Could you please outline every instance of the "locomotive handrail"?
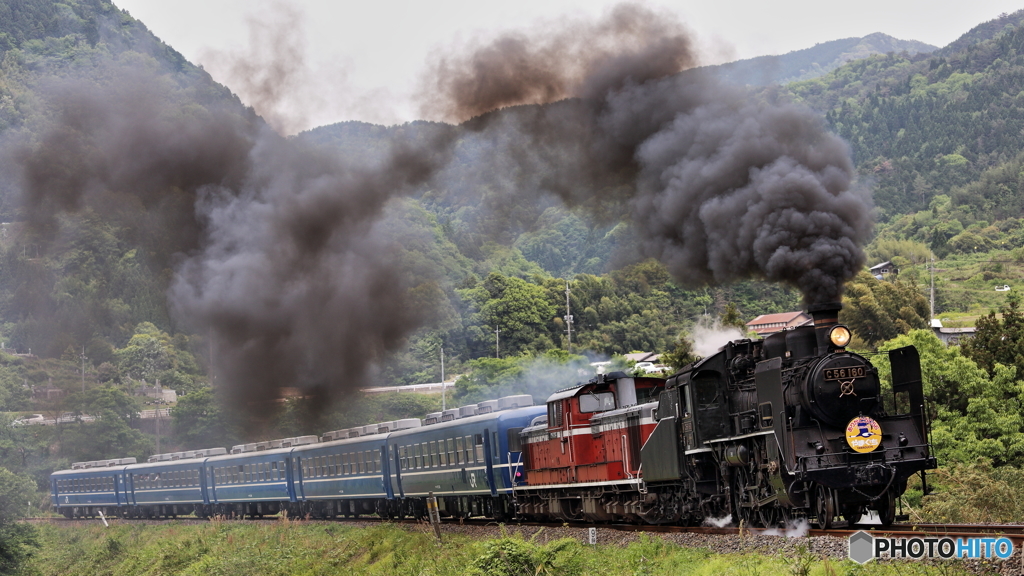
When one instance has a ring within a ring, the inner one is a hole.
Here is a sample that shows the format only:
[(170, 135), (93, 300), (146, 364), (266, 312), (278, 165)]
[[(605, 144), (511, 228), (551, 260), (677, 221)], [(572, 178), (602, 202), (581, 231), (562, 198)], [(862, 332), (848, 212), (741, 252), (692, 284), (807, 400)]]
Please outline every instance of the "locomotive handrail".
[[(881, 449), (864, 454), (849, 452), (832, 452), (819, 455), (808, 455), (798, 456), (798, 461), (803, 462), (816, 460), (823, 461), (824, 466), (819, 462), (818, 470), (831, 466), (841, 466), (877, 464), (888, 464), (891, 460), (880, 460), (876, 458), (869, 459), (865, 459), (861, 462), (852, 461), (850, 457), (879, 456), (885, 456), (887, 452), (924, 448), (930, 446), (926, 443), (922, 443), (907, 446), (885, 447)], [(806, 466), (801, 467), (806, 473), (807, 469)], [(894, 460), (897, 462), (904, 460)]]
[(627, 475), (628, 479), (633, 479), (634, 477), (630, 470), (629, 463), (627, 442), (627, 438), (625, 434), (620, 435), (620, 441), (622, 454), (622, 458), (623, 468)]

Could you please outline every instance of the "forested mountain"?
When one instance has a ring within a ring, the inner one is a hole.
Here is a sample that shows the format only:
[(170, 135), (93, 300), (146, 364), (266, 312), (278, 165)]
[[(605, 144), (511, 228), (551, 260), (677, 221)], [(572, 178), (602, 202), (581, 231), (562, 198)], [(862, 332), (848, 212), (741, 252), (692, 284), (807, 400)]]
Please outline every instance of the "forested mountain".
[[(68, 348), (83, 349), (95, 366), (112, 359), (113, 348), (125, 345), (140, 322), (155, 322), (167, 331), (172, 328), (165, 295), (173, 255), (192, 249), (199, 242), (187, 175), (172, 185), (94, 187), (81, 193), (90, 178), (115, 178), (133, 156), (144, 171), (158, 171), (140, 139), (117, 158), (106, 158), (89, 147), (88, 135), (105, 115), (138, 114), (132, 121), (143, 127), (146, 122), (208, 122), (215, 111), (257, 128), (263, 123), (224, 87), (151, 34), (144, 25), (107, 2), (96, 0), (0, 0), (0, 218), (4, 221), (0, 262), (0, 338), (8, 347), (49, 357), (60, 357)], [(29, 179), (45, 180), (50, 196), (17, 196)], [(82, 107), (58, 112), (61, 100), (71, 93), (81, 96)], [(128, 104), (146, 99), (159, 102), (146, 112)], [(97, 162), (93, 165), (74, 163), (90, 154)], [(31, 157), (47, 160), (32, 165)]]
[(1024, 80), (1024, 31), (1021, 27), (1024, 11), (975, 28), (949, 46), (931, 55), (908, 56), (896, 54), (874, 56), (845, 65), (826, 76), (788, 86), (798, 99), (823, 112), (835, 131), (851, 143), (860, 172), (874, 182), (875, 202), (882, 211), (882, 221), (928, 208), (934, 196), (954, 193), (953, 209), (963, 208), (977, 220), (998, 220), (1006, 217), (983, 206), (978, 211), (954, 191), (979, 179), (983, 172), (1013, 160), (1024, 146), (1024, 100), (1020, 97)]
[[(878, 230), (880, 239), (918, 241), (940, 256), (1024, 247), (1024, 180), (1020, 177), (1024, 136), (1024, 10), (978, 26), (953, 43), (931, 55), (908, 56), (892, 54), (852, 62), (823, 77), (788, 86), (796, 98), (822, 111), (834, 130), (850, 142), (861, 176), (872, 185), (882, 224)], [(956, 309), (970, 304), (958, 295)]]
[(812, 47), (779, 55), (771, 55), (741, 60), (707, 68), (724, 79), (735, 83), (754, 86), (782, 84), (815, 78), (828, 73), (848, 62), (879, 54), (904, 53), (911, 55), (934, 52), (937, 48), (928, 44), (913, 40), (901, 40), (882, 33), (875, 33), (860, 38), (854, 37), (820, 43)]

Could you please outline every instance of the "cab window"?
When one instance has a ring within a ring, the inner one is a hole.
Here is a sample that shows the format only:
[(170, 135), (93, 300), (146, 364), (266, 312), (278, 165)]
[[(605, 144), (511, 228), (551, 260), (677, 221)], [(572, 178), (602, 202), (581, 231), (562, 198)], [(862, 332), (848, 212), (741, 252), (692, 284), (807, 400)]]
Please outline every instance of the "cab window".
[(615, 398), (613, 393), (609, 392), (591, 393), (584, 394), (579, 397), (580, 413), (589, 413), (606, 411), (615, 409)]

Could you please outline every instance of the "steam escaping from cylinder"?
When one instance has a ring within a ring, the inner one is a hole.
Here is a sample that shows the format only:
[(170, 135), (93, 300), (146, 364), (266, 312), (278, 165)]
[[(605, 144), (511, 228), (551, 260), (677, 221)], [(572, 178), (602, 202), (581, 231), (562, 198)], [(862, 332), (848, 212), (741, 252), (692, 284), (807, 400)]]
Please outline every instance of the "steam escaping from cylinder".
[(704, 519), (703, 524), (710, 527), (721, 528), (731, 525), (734, 517), (730, 514), (728, 514), (723, 517), (708, 517)]

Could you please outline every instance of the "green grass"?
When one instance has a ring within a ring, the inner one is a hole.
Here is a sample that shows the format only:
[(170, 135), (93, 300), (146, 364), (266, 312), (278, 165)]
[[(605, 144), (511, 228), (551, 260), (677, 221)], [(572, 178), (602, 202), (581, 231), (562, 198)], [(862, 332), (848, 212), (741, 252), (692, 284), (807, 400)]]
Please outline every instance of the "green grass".
[(367, 528), (325, 523), (284, 522), (259, 524), (220, 522), (186, 526), (172, 522), (155, 526), (123, 522), (104, 528), (101, 524), (85, 527), (39, 525), (40, 548), (29, 565), (30, 575), (162, 575), (231, 576), (275, 575), (288, 576), (337, 574), (346, 575), (457, 576), (472, 574), (495, 576), (565, 575), (570, 576), (707, 576), (725, 574), (748, 576), (791, 574), (802, 576), (964, 574), (956, 564), (930, 568), (918, 562), (902, 562), (896, 565), (873, 563), (861, 567), (849, 561), (823, 561), (805, 552), (789, 559), (752, 554), (716, 554), (704, 549), (683, 548), (656, 537), (644, 537), (625, 546), (606, 545), (591, 547), (568, 537), (543, 544), (514, 536), (476, 541), (467, 536), (447, 534), (439, 546), (427, 527), (384, 525)]
[[(994, 287), (1008, 285), (1018, 291), (1024, 290), (1024, 252), (994, 250), (988, 253), (953, 255), (934, 263), (938, 313), (946, 327), (973, 326), (977, 318), (1003, 305), (1009, 292), (997, 292)], [(914, 279), (925, 296), (929, 296), (930, 276), (929, 263), (906, 266), (900, 273), (901, 278)]]

